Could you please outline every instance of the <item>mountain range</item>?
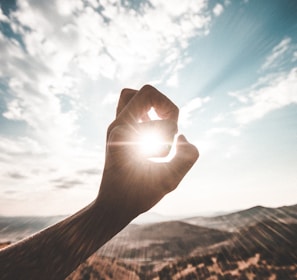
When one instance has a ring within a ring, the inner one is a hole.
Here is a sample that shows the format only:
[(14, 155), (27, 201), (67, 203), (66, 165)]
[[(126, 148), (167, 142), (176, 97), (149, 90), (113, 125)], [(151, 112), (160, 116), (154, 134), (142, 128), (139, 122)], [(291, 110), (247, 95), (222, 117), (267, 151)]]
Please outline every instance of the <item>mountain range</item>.
[[(66, 280), (91, 279), (177, 279), (242, 279), (297, 279), (297, 205), (274, 208), (270, 208), (258, 206), (237, 212), (211, 217), (193, 217), (177, 220), (145, 224), (130, 224), (72, 273)], [(22, 217), (0, 217), (0, 240), (8, 242), (14, 242), (63, 218), (63, 216), (56, 217), (30, 217), (30, 219)], [(1, 245), (6, 246), (6, 242)]]

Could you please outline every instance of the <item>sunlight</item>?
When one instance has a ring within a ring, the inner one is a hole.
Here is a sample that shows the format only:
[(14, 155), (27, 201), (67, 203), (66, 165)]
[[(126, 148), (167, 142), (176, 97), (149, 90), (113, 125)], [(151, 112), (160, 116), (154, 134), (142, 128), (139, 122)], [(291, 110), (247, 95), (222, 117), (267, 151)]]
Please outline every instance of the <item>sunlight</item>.
[[(176, 141), (176, 137), (171, 141), (166, 140), (162, 134), (162, 131), (155, 129), (150, 129), (143, 132), (140, 136), (137, 141), (139, 147), (139, 151), (141, 155), (147, 158), (152, 161), (157, 162), (167, 162), (171, 160), (175, 154), (176, 149), (175, 145)], [(152, 106), (151, 109), (146, 113), (151, 121), (161, 120), (157, 113)]]
[(151, 108), (148, 112), (148, 117), (149, 115), (150, 120), (159, 120), (161, 119), (158, 115), (154, 108), (152, 106)]
[[(169, 162), (174, 156), (176, 152), (176, 142), (177, 136), (175, 136), (172, 142), (169, 142), (164, 139), (158, 131), (147, 131), (146, 133), (142, 134), (138, 140), (139, 146), (139, 152), (145, 157), (154, 162)], [(159, 156), (162, 154), (167, 154), (164, 156)]]
[(139, 148), (141, 153), (147, 156), (154, 155), (161, 153), (167, 144), (158, 132), (159, 131), (148, 131), (141, 135), (141, 137), (139, 139)]

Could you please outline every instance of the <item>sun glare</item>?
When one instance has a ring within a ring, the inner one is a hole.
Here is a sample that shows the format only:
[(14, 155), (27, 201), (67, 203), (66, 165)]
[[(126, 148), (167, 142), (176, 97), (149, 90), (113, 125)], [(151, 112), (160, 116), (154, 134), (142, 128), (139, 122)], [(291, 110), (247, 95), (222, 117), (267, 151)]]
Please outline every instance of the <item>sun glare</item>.
[[(157, 131), (149, 131), (143, 134), (142, 134), (138, 140), (139, 146), (139, 150), (140, 154), (145, 157), (151, 161), (158, 162), (168, 162), (175, 156), (176, 150), (176, 142), (177, 136), (175, 136), (173, 141), (174, 142), (170, 143), (163, 138)], [(165, 152), (166, 156), (160, 156), (160, 154), (164, 154)]]
[(160, 120), (161, 119), (158, 115), (153, 107), (148, 111), (148, 115), (151, 120)]
[[(137, 141), (140, 154), (145, 157), (152, 161), (157, 162), (167, 162), (171, 160), (175, 154), (176, 148), (175, 146), (176, 142), (176, 137), (174, 138), (173, 143), (169, 142), (163, 137), (162, 132), (157, 129), (151, 128), (153, 129), (147, 129), (142, 132)], [(151, 121), (158, 120), (162, 120), (158, 115), (153, 107), (146, 113)]]
[(166, 145), (165, 141), (157, 131), (147, 131), (146, 133), (142, 134), (139, 140), (139, 148), (141, 153), (148, 156), (151, 155), (155, 155), (159, 153), (164, 149), (164, 145)]

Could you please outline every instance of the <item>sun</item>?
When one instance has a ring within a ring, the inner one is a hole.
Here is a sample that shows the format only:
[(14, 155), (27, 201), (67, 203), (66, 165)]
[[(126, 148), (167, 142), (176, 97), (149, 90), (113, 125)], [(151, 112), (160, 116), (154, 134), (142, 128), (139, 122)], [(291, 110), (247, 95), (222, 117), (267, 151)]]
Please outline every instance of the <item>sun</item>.
[[(173, 145), (175, 141), (175, 138), (169, 140), (170, 137), (164, 135), (158, 126), (148, 126), (141, 130), (140, 131), (137, 140), (136, 140), (138, 148), (139, 154), (143, 157), (147, 158), (152, 161), (159, 162), (165, 162), (169, 161), (172, 157), (172, 150), (174, 153), (175, 149)], [(157, 114), (153, 107), (148, 112), (148, 116), (151, 121), (158, 120), (162, 120)]]
[(145, 156), (155, 156), (159, 154), (164, 150), (164, 146), (166, 145), (165, 141), (157, 131), (147, 131), (140, 136), (138, 141), (139, 145), (139, 151)]

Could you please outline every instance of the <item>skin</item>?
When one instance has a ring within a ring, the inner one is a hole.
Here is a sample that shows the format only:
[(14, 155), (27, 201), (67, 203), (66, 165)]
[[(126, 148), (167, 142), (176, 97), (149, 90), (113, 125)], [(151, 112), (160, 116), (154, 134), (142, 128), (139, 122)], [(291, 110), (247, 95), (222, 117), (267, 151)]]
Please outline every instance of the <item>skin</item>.
[[(14, 244), (0, 251), (0, 279), (64, 279), (81, 263), (96, 251), (140, 214), (148, 210), (164, 197), (168, 193), (174, 190), (198, 158), (199, 154), (195, 146), (189, 143), (183, 135), (178, 136), (175, 156), (168, 162), (152, 162), (147, 157), (137, 153), (137, 136), (152, 126), (162, 132), (167, 141), (171, 141), (177, 131), (178, 108), (164, 95), (152, 86), (146, 85), (139, 90), (127, 89), (122, 90), (117, 109), (116, 118), (110, 125), (107, 131), (105, 166), (99, 191), (97, 198), (88, 206), (66, 219), (24, 240)], [(150, 121), (147, 113), (153, 106), (161, 120), (157, 121)], [(165, 148), (156, 156), (165, 156), (169, 151)]]

